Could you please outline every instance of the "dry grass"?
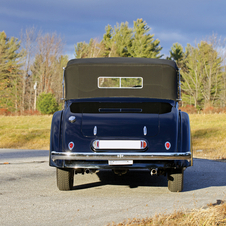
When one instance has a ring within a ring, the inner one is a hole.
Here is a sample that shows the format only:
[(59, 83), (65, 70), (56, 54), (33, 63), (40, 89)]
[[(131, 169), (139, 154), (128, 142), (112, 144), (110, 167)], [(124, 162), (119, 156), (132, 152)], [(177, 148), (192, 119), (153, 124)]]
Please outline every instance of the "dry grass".
[(52, 116), (0, 116), (0, 148), (8, 148), (29, 149), (49, 149), (50, 128)]
[[(49, 138), (51, 122), (52, 116), (39, 116), (0, 116), (0, 148), (8, 148), (31, 149), (49, 149)], [(193, 148), (195, 157), (198, 157), (214, 159), (226, 159), (226, 152), (225, 148), (226, 140), (226, 114), (191, 114), (190, 116), (192, 135)]]
[(153, 217), (152, 218), (140, 219), (136, 219), (125, 221), (121, 223), (117, 224), (113, 223), (108, 225), (115, 226), (169, 226), (174, 226), (178, 225), (183, 226), (210, 226), (208, 225), (217, 226), (221, 226), (226, 225), (226, 203), (224, 203), (219, 205), (215, 204), (211, 204), (208, 208), (202, 208), (198, 210), (194, 210), (187, 212), (181, 211), (175, 212), (172, 214), (157, 214)]
[(192, 136), (192, 142), (193, 144), (194, 156), (197, 157), (215, 159), (226, 159), (226, 151), (225, 147), (226, 143), (226, 114), (191, 114), (190, 117)]

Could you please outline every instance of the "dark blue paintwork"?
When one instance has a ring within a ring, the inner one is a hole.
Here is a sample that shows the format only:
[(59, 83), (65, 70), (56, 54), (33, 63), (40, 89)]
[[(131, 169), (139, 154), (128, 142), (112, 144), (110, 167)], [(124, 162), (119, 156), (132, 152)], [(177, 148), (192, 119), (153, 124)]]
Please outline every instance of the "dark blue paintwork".
[(54, 113), (52, 120), (51, 128), (50, 139), (50, 146), (49, 161), (49, 165), (51, 166), (55, 166), (55, 167), (59, 166), (63, 166), (63, 161), (61, 160), (57, 160), (55, 163), (51, 158), (51, 151), (55, 150), (59, 152), (63, 151), (62, 148), (62, 134), (61, 130), (62, 120), (63, 111), (58, 111)]
[[(97, 139), (105, 140), (103, 139), (144, 140), (147, 142), (147, 147), (144, 151), (148, 153), (167, 152), (192, 152), (191, 142), (191, 138), (189, 118), (187, 113), (178, 110), (178, 103), (171, 100), (165, 100), (146, 98), (88, 98), (86, 99), (79, 99), (66, 101), (64, 110), (56, 112), (53, 116), (51, 129), (50, 144), (50, 151), (62, 152), (94, 152), (91, 146), (93, 141)], [(161, 114), (127, 113), (72, 113), (70, 110), (70, 105), (76, 102), (87, 102), (126, 103), (163, 102), (172, 105), (171, 112)], [(158, 167), (167, 168), (179, 166), (180, 167), (186, 167), (191, 165), (192, 161), (182, 160), (176, 160), (174, 161), (154, 161), (134, 162), (133, 166), (127, 166), (124, 168), (151, 168)], [(53, 163), (50, 156), (50, 166), (75, 168), (77, 163), (74, 161), (55, 160)], [(107, 162), (103, 162), (99, 163), (94, 161), (82, 161), (84, 168), (112, 168), (112, 166), (108, 166)], [(67, 119), (71, 116), (76, 116), (76, 120), (73, 124)], [(166, 150), (165, 145), (166, 140), (170, 142), (171, 146), (170, 150)], [(71, 141), (75, 144), (74, 149), (70, 151), (68, 145)], [(92, 134), (94, 126), (97, 126), (97, 135)], [(146, 136), (143, 133), (143, 127), (146, 126), (148, 132)], [(123, 152), (134, 152), (134, 150), (121, 150)], [(114, 152), (114, 150), (105, 150), (108, 152)], [(137, 152), (141, 152), (141, 150), (137, 150)], [(80, 163), (81, 165), (81, 161), (76, 161)], [(116, 169), (118, 166), (114, 166)]]

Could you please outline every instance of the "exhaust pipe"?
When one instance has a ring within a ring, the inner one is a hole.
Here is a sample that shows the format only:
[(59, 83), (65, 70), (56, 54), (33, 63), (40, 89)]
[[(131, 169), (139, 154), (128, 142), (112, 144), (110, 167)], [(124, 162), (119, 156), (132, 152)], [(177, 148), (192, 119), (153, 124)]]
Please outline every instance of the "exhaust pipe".
[(75, 174), (84, 174), (84, 169), (80, 168), (76, 169), (75, 169), (74, 173), (75, 171)]
[(88, 169), (79, 168), (75, 169), (75, 172), (74, 170), (75, 174), (83, 174), (84, 176), (84, 173), (88, 174), (92, 174), (97, 172), (98, 170), (94, 169), (90, 169), (86, 168)]
[(95, 169), (86, 169), (85, 172), (87, 174), (92, 174), (97, 172), (97, 170)]
[(152, 169), (150, 173), (152, 175), (150, 176), (157, 175), (158, 171), (158, 168), (154, 169)]

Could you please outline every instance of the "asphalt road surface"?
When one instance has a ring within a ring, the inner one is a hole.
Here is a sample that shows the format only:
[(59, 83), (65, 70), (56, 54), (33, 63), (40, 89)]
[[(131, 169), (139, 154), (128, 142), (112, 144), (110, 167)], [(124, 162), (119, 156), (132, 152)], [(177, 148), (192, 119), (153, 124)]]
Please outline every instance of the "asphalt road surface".
[(226, 200), (226, 162), (222, 162), (200, 159), (194, 159), (194, 166), (186, 169), (184, 181), (184, 191), (180, 193), (172, 193), (168, 191), (166, 178), (163, 176), (151, 176), (148, 171), (131, 171), (126, 175), (120, 177), (114, 174), (110, 171), (101, 171), (96, 174), (75, 175), (74, 190), (65, 192), (59, 191), (56, 185), (55, 168), (48, 167), (48, 151), (38, 150), (22, 150), (0, 149), (0, 225), (74, 225), (78, 226), (91, 225), (106, 225), (114, 222), (118, 223), (129, 218), (142, 218), (152, 216), (157, 213), (170, 213), (176, 210), (182, 210), (205, 207), (210, 203), (215, 203), (219, 200)]

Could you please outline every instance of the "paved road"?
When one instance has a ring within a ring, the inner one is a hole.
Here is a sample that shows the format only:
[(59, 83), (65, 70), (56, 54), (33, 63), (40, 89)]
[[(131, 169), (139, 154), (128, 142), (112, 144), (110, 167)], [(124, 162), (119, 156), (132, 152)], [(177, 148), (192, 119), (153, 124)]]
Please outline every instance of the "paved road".
[(165, 177), (161, 176), (150, 176), (149, 171), (132, 171), (121, 177), (116, 176), (110, 171), (101, 171), (97, 174), (79, 175), (75, 175), (75, 183), (74, 190), (67, 192), (59, 191), (56, 186), (55, 173), (55, 168), (48, 167), (48, 151), (0, 149), (0, 225), (74, 225), (78, 226), (91, 225), (105, 225), (112, 222), (120, 222), (127, 218), (152, 216), (156, 213), (168, 213), (180, 209), (185, 209), (198, 208), (206, 205), (210, 203), (216, 203), (216, 200), (226, 200), (226, 163), (208, 160), (196, 159), (194, 161), (195, 166), (189, 168), (185, 171), (184, 192), (178, 193), (170, 193), (167, 188), (167, 181)]

